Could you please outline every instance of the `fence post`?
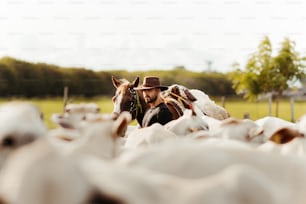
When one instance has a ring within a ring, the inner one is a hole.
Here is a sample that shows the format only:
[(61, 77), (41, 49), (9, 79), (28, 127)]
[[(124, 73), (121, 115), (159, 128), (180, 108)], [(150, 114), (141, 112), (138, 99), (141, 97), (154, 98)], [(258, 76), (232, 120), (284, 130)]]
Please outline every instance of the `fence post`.
[(63, 103), (63, 110), (65, 110), (65, 108), (68, 102), (68, 93), (69, 89), (68, 86), (65, 86), (64, 88)]
[(295, 122), (295, 118), (294, 105), (294, 97), (291, 97), (290, 99), (290, 103), (291, 117), (291, 122)]
[(221, 99), (221, 104), (224, 109), (225, 107), (225, 96), (222, 96)]
[(268, 98), (268, 115), (271, 116), (272, 114), (272, 93)]

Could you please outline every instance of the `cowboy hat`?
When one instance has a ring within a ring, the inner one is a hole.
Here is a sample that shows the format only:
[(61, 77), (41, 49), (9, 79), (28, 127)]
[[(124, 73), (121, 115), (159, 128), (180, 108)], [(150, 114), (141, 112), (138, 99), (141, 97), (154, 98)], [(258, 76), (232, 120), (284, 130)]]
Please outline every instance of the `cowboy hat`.
[(159, 78), (157, 77), (149, 76), (151, 77), (145, 77), (143, 83), (140, 87), (136, 88), (133, 89), (138, 90), (147, 90), (155, 88), (160, 88), (162, 92), (163, 91), (168, 89), (168, 87), (166, 86), (161, 86)]

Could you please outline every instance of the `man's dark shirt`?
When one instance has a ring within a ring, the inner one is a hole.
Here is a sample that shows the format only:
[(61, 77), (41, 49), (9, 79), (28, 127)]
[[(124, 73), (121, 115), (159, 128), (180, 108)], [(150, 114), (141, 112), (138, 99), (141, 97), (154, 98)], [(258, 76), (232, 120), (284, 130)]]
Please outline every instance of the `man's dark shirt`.
[(154, 123), (159, 123), (163, 125), (169, 122), (169, 121), (173, 120), (172, 114), (170, 111), (164, 103), (160, 103), (159, 105), (154, 108), (151, 108), (147, 110), (144, 116), (142, 123), (142, 127), (146, 127), (150, 126)]

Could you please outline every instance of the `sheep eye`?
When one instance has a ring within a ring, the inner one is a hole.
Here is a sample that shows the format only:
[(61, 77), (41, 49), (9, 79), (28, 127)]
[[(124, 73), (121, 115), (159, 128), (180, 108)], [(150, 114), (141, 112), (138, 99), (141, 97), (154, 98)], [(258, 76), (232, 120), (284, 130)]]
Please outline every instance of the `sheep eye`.
[(15, 141), (12, 136), (9, 136), (5, 137), (2, 141), (2, 146), (9, 147), (13, 147), (15, 145)]

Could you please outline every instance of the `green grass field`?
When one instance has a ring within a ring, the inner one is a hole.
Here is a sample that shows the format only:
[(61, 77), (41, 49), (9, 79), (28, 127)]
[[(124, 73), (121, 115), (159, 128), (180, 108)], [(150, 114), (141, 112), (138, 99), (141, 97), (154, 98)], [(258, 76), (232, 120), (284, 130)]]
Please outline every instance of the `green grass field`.
[[(268, 102), (260, 102), (236, 101), (226, 102), (225, 108), (229, 111), (231, 115), (238, 118), (242, 118), (245, 113), (249, 114), (251, 119), (255, 120), (266, 116), (269, 115), (269, 111)], [(291, 121), (293, 116), (293, 118), (296, 122), (300, 117), (306, 113), (306, 102), (299, 101), (294, 103), (294, 108), (292, 113), (289, 100), (284, 100), (280, 102), (279, 107), (279, 113), (278, 117), (286, 120)], [(273, 103), (272, 108), (272, 116), (275, 116), (275, 103)]]
[[(244, 114), (249, 113), (250, 119), (255, 120), (263, 117), (268, 115), (268, 102), (251, 102), (241, 100), (237, 101), (225, 101), (225, 107), (232, 116), (238, 118), (243, 118)], [(0, 104), (6, 102), (15, 100), (28, 101), (33, 103), (37, 105), (44, 114), (44, 119), (47, 126), (51, 128), (56, 127), (50, 120), (52, 113), (59, 113), (63, 112), (63, 98), (35, 99), (17, 99), (11, 98), (9, 99), (0, 99)], [(95, 98), (73, 98), (69, 100), (74, 103), (78, 103), (85, 102), (83, 103), (92, 102), (97, 103), (101, 109), (101, 113), (112, 113), (113, 105), (110, 97), (99, 97)], [(279, 117), (286, 120), (291, 121), (291, 115), (290, 104), (289, 100), (283, 100), (280, 102), (279, 113)], [(294, 117), (295, 121), (299, 119), (302, 115), (306, 114), (306, 101), (297, 101), (294, 105)], [(275, 116), (275, 105), (273, 102), (272, 111), (272, 115)], [(214, 99), (217, 104), (221, 106), (221, 101)]]

